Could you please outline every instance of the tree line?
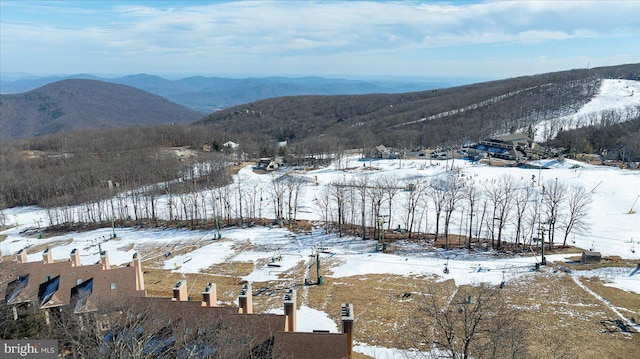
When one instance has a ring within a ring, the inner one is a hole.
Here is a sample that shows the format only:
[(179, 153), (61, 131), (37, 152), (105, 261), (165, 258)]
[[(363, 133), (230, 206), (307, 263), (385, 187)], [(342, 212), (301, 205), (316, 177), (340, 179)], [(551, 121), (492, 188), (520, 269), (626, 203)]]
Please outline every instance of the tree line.
[[(231, 161), (220, 145), (232, 139), (243, 144), (245, 151), (261, 155), (271, 149), (269, 138), (259, 135), (232, 136), (207, 127), (187, 125), (140, 127), (123, 129), (89, 130), (43, 136), (31, 139), (0, 143), (0, 209), (24, 205), (38, 205), (44, 207), (71, 206), (87, 202), (93, 202), (143, 187), (189, 177), (196, 161), (214, 169)], [(224, 183), (230, 181), (227, 172), (215, 170), (205, 176), (199, 175), (199, 180)], [(181, 158), (172, 150), (178, 147), (191, 148), (197, 153), (195, 159)], [(173, 186), (177, 191), (190, 189), (183, 186)], [(201, 151), (206, 147), (219, 149), (210, 151)]]
[(504, 242), (518, 246), (532, 244), (532, 239), (545, 239), (551, 249), (559, 234), (563, 246), (567, 244), (570, 234), (583, 232), (588, 226), (587, 214), (591, 201), (590, 193), (578, 184), (569, 185), (556, 179), (546, 180), (539, 185), (535, 179), (517, 179), (509, 174), (477, 184), (475, 178), (450, 171), (429, 179), (420, 177), (403, 182), (394, 177), (380, 177), (372, 179), (365, 176), (350, 180), (339, 179), (329, 184), (316, 198), (316, 205), (326, 227), (337, 231), (342, 235), (343, 231), (356, 232), (363, 238), (378, 238), (381, 231), (397, 230), (402, 233), (404, 238), (424, 239), (427, 233), (433, 234), (432, 240), (444, 239), (444, 247), (448, 249), (452, 234), (466, 238), (466, 247), (470, 249), (473, 243), (485, 238), (490, 239), (491, 247), (499, 250)]

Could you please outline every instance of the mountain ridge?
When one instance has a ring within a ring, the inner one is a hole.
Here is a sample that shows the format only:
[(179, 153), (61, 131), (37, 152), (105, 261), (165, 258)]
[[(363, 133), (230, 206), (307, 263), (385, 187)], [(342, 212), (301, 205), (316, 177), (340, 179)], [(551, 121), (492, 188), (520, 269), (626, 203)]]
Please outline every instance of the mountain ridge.
[[(543, 121), (575, 113), (597, 93), (602, 79), (622, 78), (640, 80), (640, 64), (627, 64), (617, 66), (589, 69), (577, 69), (427, 91), (391, 94), (285, 97), (263, 100), (214, 112), (196, 123), (233, 133), (259, 132), (280, 140), (285, 140), (312, 148), (323, 143), (335, 143), (350, 148), (368, 147), (382, 143), (389, 146), (404, 148), (448, 146), (474, 142), (484, 137), (529, 130)], [(550, 131), (544, 140), (550, 140), (552, 134), (559, 132), (558, 128)]]
[(382, 93), (400, 93), (452, 86), (451, 83), (440, 81), (427, 82), (423, 81), (374, 81), (339, 79), (326, 78), (317, 76), (295, 77), (284, 77), (280, 76), (264, 77), (233, 78), (194, 76), (171, 80), (155, 75), (141, 73), (115, 78), (107, 78), (84, 74), (80, 74), (68, 76), (58, 76), (30, 79), (20, 79), (9, 81), (0, 81), (0, 93), (11, 94), (26, 92), (59, 80), (85, 78), (127, 85), (161, 96), (186, 107), (206, 113), (240, 104), (247, 103), (267, 98), (284, 96)]
[(0, 140), (10, 140), (81, 129), (122, 127), (179, 123), (188, 123), (200, 118), (203, 114), (176, 104), (164, 98), (129, 86), (104, 82), (90, 79), (68, 79), (48, 84), (28, 92), (12, 95), (0, 95)]

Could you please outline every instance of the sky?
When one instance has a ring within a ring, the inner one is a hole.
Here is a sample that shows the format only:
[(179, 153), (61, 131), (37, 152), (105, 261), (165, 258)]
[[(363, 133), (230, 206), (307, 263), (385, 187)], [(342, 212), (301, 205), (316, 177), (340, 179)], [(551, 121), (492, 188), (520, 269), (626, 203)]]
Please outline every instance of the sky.
[(88, 73), (96, 75), (123, 75), (141, 73), (161, 75), (209, 75), (235, 77), (256, 76), (318, 76), (348, 78), (414, 78), (467, 77), (494, 79), (572, 69), (640, 62), (640, 1), (317, 1), (115, 1), (31, 1), (1, 0), (0, 5), (0, 71), (4, 77), (21, 73), (44, 75)]

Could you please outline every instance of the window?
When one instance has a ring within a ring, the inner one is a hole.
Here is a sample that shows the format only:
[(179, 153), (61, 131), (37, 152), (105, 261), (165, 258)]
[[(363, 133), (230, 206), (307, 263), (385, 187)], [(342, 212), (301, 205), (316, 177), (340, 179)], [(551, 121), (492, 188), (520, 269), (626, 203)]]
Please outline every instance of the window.
[(81, 278), (78, 278), (76, 282), (77, 285), (81, 284), (83, 281)]
[(114, 282), (113, 281), (110, 285), (110, 289), (113, 290), (117, 289), (116, 288), (116, 283)]
[(100, 322), (100, 329), (104, 331), (108, 330), (110, 328), (108, 320), (104, 320)]

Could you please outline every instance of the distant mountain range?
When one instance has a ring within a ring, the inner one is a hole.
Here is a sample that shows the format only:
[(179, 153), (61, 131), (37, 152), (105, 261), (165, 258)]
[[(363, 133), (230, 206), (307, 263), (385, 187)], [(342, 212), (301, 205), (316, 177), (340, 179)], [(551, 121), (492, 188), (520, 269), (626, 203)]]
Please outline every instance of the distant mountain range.
[(204, 114), (171, 102), (164, 98), (129, 86), (85, 79), (68, 79), (49, 84), (34, 90), (18, 94), (0, 95), (0, 140), (25, 138), (80, 129), (89, 129), (112, 128), (134, 126), (189, 123), (201, 118)]
[[(474, 142), (484, 137), (517, 131), (542, 132), (548, 141), (564, 129), (555, 119), (575, 113), (599, 93), (602, 79), (640, 80), (640, 63), (616, 66), (556, 72), (417, 92), (355, 94), (366, 89), (374, 89), (371, 84), (348, 80), (331, 80), (315, 77), (299, 79), (273, 78), (243, 80), (197, 77), (171, 81), (156, 76), (140, 75), (121, 77), (118, 81), (142, 87), (168, 97), (182, 91), (183, 102), (207, 98), (206, 91), (214, 81), (229, 96), (235, 88), (239, 98), (248, 98), (247, 92), (264, 97), (278, 96), (205, 113), (186, 108), (161, 97), (130, 86), (91, 79), (69, 79), (55, 82), (24, 93), (0, 95), (0, 140), (15, 139), (88, 128), (94, 129), (196, 122), (232, 137), (257, 135), (266, 138), (284, 140), (308, 150), (340, 147), (351, 148), (368, 147), (382, 143), (396, 147), (445, 146)], [(311, 95), (279, 96), (297, 87), (299, 92), (312, 87), (328, 91), (353, 91), (348, 95)], [(588, 119), (604, 123), (607, 119)], [(253, 84), (249, 92), (246, 84)]]
[[(403, 148), (449, 146), (475, 142), (485, 137), (522, 131), (544, 133), (545, 140), (551, 140), (564, 126), (553, 119), (574, 114), (599, 93), (602, 79), (617, 79), (640, 80), (640, 63), (616, 66), (555, 72), (412, 93), (324, 96), (302, 96), (267, 99), (214, 112), (198, 122), (228, 133), (244, 134), (259, 133), (276, 139), (298, 144), (305, 149), (346, 148), (371, 147), (382, 143)], [(597, 118), (597, 123), (606, 123), (606, 119)]]
[(304, 77), (298, 78), (276, 77), (234, 79), (230, 78), (196, 76), (175, 80), (169, 80), (158, 76), (143, 74), (133, 75), (116, 78), (106, 78), (85, 74), (61, 77), (27, 78), (0, 81), (0, 94), (13, 94), (29, 91), (47, 84), (68, 79), (90, 79), (127, 85), (164, 97), (176, 103), (198, 111), (207, 113), (241, 104), (264, 99), (284, 96), (315, 95), (364, 94), (379, 93), (399, 93), (420, 91), (456, 85), (458, 81), (440, 82), (404, 81), (369, 81), (338, 79), (331, 79), (320, 77)]

